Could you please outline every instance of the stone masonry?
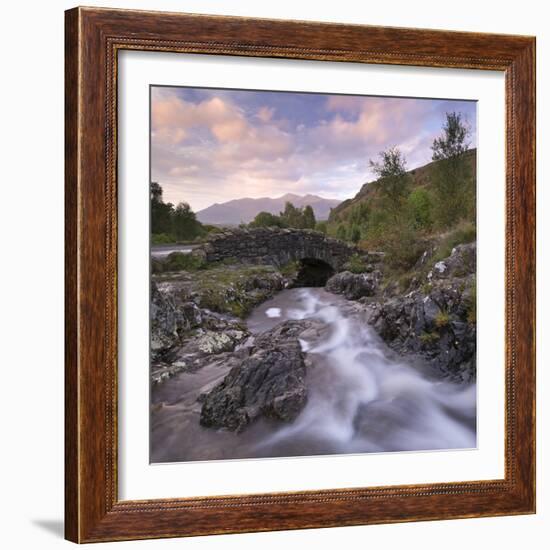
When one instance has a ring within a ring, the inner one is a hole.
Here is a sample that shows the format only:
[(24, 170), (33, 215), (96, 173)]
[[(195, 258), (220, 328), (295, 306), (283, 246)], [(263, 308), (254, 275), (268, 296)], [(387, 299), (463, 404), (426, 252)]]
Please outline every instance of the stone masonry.
[(245, 228), (227, 229), (210, 237), (208, 241), (194, 250), (192, 254), (202, 256), (207, 262), (226, 261), (238, 261), (256, 264), (270, 264), (280, 267), (291, 261), (310, 259), (322, 261), (329, 265), (336, 271), (341, 270), (352, 254), (356, 252), (355, 248), (337, 239), (331, 238), (318, 231), (301, 229), (277, 228)]

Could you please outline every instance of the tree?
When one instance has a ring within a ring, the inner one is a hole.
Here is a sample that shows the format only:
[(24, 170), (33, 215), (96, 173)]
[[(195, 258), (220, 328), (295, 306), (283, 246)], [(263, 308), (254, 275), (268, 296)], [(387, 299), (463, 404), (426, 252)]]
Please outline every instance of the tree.
[(188, 203), (180, 202), (176, 208), (173, 215), (173, 230), (174, 234), (178, 240), (191, 240), (204, 233), (204, 230), (201, 223), (197, 221), (195, 213), (191, 209)]
[(280, 217), (284, 225), (288, 227), (297, 228), (303, 228), (303, 219), (301, 210), (293, 205), (290, 201), (286, 201), (284, 211), (280, 213)]
[(327, 230), (328, 222), (326, 221), (318, 221), (315, 226), (315, 230), (321, 232), (325, 234), (327, 234)]
[(305, 228), (314, 229), (316, 224), (316, 221), (313, 209), (310, 205), (306, 205), (303, 211), (302, 218), (303, 216), (303, 227)]
[(433, 202), (430, 194), (426, 189), (418, 188), (411, 192), (408, 198), (408, 204), (414, 227), (418, 229), (429, 230), (431, 229), (433, 222)]
[(462, 118), (462, 113), (451, 112), (446, 114), (446, 121), (443, 130), (443, 135), (433, 140), (432, 149), (433, 153), (432, 160), (444, 160), (455, 159), (468, 150), (469, 144), (466, 140), (469, 135), (469, 130)]
[(347, 235), (346, 226), (342, 223), (340, 223), (337, 228), (336, 235), (337, 238), (341, 240), (346, 240)]
[(353, 243), (357, 244), (361, 238), (361, 233), (360, 228), (356, 225), (352, 225), (349, 230), (349, 238)]
[(173, 205), (170, 203), (163, 203), (163, 191), (161, 186), (156, 182), (151, 182), (150, 187), (151, 217), (151, 234), (163, 234), (168, 235), (172, 233), (172, 225)]
[(469, 146), (467, 139), (469, 135), (469, 130), (462, 117), (461, 113), (452, 112), (447, 113), (442, 135), (434, 140), (432, 146), (432, 159), (439, 162), (435, 167), (434, 186), (436, 202), (435, 214), (440, 227), (451, 227), (459, 220), (475, 210), (475, 189), (473, 185), (468, 163), (464, 157), (464, 153), (468, 150)]
[(277, 216), (268, 212), (262, 211), (256, 215), (253, 221), (248, 225), (251, 227), (282, 227), (283, 224), (279, 216)]
[(398, 220), (401, 215), (405, 199), (408, 193), (409, 183), (409, 177), (406, 171), (406, 159), (398, 148), (394, 147), (384, 151), (379, 154), (381, 161), (379, 162), (369, 161), (371, 169), (379, 178), (372, 184), (379, 193), (386, 208), (394, 220)]

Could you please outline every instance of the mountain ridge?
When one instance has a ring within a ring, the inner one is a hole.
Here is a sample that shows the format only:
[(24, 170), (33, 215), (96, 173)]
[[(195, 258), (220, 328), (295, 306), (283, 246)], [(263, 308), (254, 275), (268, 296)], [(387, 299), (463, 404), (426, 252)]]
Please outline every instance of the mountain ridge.
[(233, 199), (223, 203), (215, 203), (197, 212), (197, 219), (202, 223), (218, 225), (234, 225), (251, 222), (258, 213), (264, 211), (276, 215), (283, 211), (286, 202), (290, 201), (297, 207), (304, 207), (309, 204), (313, 209), (317, 220), (327, 220), (330, 214), (331, 209), (339, 205), (342, 201), (335, 199), (329, 199), (313, 194), (300, 195), (292, 193), (287, 193), (279, 197), (270, 197)]

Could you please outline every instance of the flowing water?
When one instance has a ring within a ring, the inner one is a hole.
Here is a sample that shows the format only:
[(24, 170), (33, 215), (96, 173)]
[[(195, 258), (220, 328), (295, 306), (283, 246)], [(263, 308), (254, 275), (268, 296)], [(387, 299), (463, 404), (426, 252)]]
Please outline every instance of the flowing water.
[(260, 333), (288, 319), (309, 319), (317, 321), (318, 330), (308, 331), (301, 341), (302, 349), (307, 352), (308, 372), (307, 376), (308, 402), (294, 423), (286, 424), (262, 419), (240, 433), (201, 427), (199, 423), (200, 405), (196, 400), (199, 394), (223, 379), (228, 369), (218, 366), (208, 366), (193, 374), (183, 373), (153, 389), (151, 427), (151, 460), (155, 462), (285, 456), (471, 448), (476, 446), (476, 384), (458, 385), (435, 378), (421, 365), (410, 363), (391, 352), (362, 317), (364, 315), (356, 304), (317, 288), (284, 290), (257, 308), (246, 321), (252, 333)]

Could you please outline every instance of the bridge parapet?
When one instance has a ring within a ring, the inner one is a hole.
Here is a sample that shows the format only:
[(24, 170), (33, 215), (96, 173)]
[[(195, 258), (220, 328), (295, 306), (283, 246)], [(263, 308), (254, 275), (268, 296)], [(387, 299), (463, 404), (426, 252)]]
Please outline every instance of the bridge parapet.
[(340, 240), (329, 237), (318, 231), (303, 229), (277, 228), (234, 228), (212, 235), (206, 243), (196, 248), (193, 253), (204, 257), (207, 262), (215, 262), (227, 260), (232, 260), (257, 264), (271, 264), (279, 267), (293, 261), (311, 259), (325, 262), (336, 271), (342, 270), (343, 266), (358, 249)]

